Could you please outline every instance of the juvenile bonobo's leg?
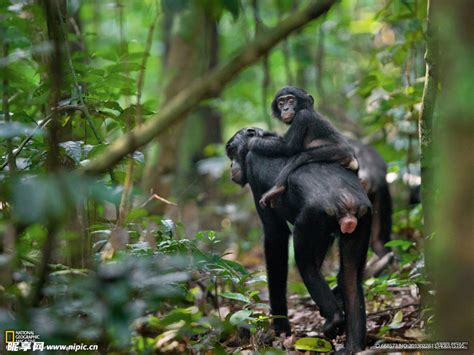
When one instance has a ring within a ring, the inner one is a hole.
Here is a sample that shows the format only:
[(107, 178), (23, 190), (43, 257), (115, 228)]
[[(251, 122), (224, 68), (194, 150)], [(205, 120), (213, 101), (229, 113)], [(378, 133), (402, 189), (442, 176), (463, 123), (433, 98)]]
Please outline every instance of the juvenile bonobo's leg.
[(322, 274), (320, 269), (325, 257), (326, 253), (334, 238), (330, 233), (328, 217), (323, 214), (307, 214), (309, 215), (296, 222), (293, 234), (294, 238), (295, 259), (302, 278), (312, 298), (319, 307), (321, 315), (326, 318), (326, 322), (323, 327), (323, 331), (326, 336), (333, 338), (338, 335), (344, 320), (342, 312), (337, 304), (335, 296), (329, 287)]
[(365, 348), (366, 326), (365, 304), (362, 286), (363, 277), (363, 273), (365, 265), (370, 233), (371, 215), (368, 213), (360, 219), (357, 227), (352, 235), (340, 235), (340, 254), (341, 262), (340, 271), (338, 277), (338, 285), (340, 289), (344, 303), (345, 314), (346, 350), (350, 352), (356, 352), (361, 351)]
[(290, 232), (286, 223), (276, 218), (270, 218), (259, 211), (263, 223), (264, 233), (264, 247), (270, 300), (271, 312), (274, 317), (273, 324), (276, 334), (284, 333), (287, 335), (291, 335), (291, 328), (288, 319), (286, 294), (288, 267), (288, 244)]
[(277, 197), (283, 193), (286, 189), (286, 187), (281, 185), (274, 185), (272, 188), (262, 195), (262, 197), (259, 202), (261, 208), (266, 208), (269, 203), (272, 208), (275, 206), (275, 201)]
[(336, 162), (349, 169), (357, 173), (358, 169), (358, 163), (350, 146), (333, 144), (329, 145), (314, 147), (316, 146), (310, 146), (311, 149), (301, 152), (301, 153), (290, 158), (278, 175), (272, 188), (262, 195), (259, 203), (262, 208), (266, 207), (270, 204), (273, 208), (276, 198), (286, 190), (287, 181), (290, 174), (299, 167), (314, 162), (323, 162), (332, 163)]

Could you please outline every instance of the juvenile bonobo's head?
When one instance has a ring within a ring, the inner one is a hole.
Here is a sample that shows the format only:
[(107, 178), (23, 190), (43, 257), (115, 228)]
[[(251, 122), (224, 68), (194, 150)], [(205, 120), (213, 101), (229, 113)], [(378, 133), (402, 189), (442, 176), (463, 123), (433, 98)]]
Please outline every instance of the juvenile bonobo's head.
[(226, 153), (231, 162), (231, 180), (242, 186), (247, 185), (246, 167), (245, 163), (247, 154), (249, 153), (248, 144), (251, 138), (256, 137), (262, 137), (264, 134), (264, 130), (257, 128), (244, 128), (235, 133), (229, 140), (226, 145)]
[(282, 121), (287, 124), (291, 124), (297, 112), (302, 109), (308, 108), (312, 108), (314, 103), (314, 98), (303, 90), (298, 88), (289, 86), (283, 88), (276, 94), (274, 99), (272, 103), (272, 110), (274, 117)]

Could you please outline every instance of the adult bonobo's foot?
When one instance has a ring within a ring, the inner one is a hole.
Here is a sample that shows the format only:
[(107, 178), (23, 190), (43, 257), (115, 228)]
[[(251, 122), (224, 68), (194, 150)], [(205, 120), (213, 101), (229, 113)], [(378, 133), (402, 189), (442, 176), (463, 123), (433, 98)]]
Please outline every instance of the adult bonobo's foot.
[(331, 339), (333, 339), (337, 336), (342, 334), (343, 332), (344, 322), (344, 318), (342, 314), (340, 313), (336, 313), (333, 318), (329, 319), (327, 319), (322, 329), (325, 336)]
[(275, 185), (269, 190), (265, 193), (262, 196), (259, 202), (260, 207), (262, 208), (266, 208), (269, 203), (272, 208), (275, 206), (275, 199), (286, 190), (285, 186), (281, 186)]
[(278, 336), (282, 333), (283, 333), (287, 336), (291, 336), (291, 327), (289, 322), (287, 318), (275, 318), (273, 321), (273, 327), (276, 335)]

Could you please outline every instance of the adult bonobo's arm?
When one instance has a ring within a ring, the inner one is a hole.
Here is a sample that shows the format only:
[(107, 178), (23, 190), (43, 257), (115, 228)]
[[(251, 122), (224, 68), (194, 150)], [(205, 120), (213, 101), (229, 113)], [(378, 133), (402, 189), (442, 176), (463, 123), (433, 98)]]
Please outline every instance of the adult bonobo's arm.
[(291, 335), (291, 327), (288, 319), (287, 300), (288, 252), (290, 231), (285, 221), (275, 215), (274, 211), (268, 210), (262, 210), (258, 205), (258, 201), (255, 201), (260, 219), (262, 223), (264, 235), (264, 247), (270, 302), (271, 312), (274, 317), (273, 326), (276, 334), (284, 333), (287, 335)]

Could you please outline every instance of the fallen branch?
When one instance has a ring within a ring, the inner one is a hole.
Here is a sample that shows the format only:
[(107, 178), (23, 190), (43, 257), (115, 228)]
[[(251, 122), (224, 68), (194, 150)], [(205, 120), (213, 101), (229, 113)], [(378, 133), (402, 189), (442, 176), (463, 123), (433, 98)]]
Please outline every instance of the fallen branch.
[(411, 303), (410, 303), (396, 307), (393, 307), (382, 310), (368, 314), (367, 317), (376, 317), (382, 314), (388, 313), (413, 306), (416, 307), (420, 306), (419, 305), (419, 303), (413, 302)]
[(415, 340), (410, 340), (403, 338), (396, 337), (382, 336), (377, 335), (373, 334), (367, 334), (367, 337), (376, 340), (381, 340), (385, 342), (394, 343), (401, 343), (405, 344), (416, 343), (418, 342)]
[(225, 64), (215, 69), (205, 76), (196, 80), (178, 94), (157, 114), (142, 125), (137, 127), (125, 135), (110, 144), (104, 152), (85, 166), (80, 168), (81, 173), (92, 174), (103, 173), (115, 165), (128, 154), (148, 143), (156, 136), (184, 118), (186, 113), (188, 112), (204, 99), (211, 97), (217, 93), (238, 74), (270, 51), (274, 46), (291, 33), (301, 28), (309, 22), (326, 13), (337, 0), (325, 0), (323, 1), (313, 1), (302, 9), (296, 12), (246, 45), (237, 55)]
[(369, 278), (377, 276), (388, 264), (392, 261), (394, 254), (393, 252), (389, 252), (382, 257), (371, 263), (370, 265), (368, 264), (364, 273), (364, 278), (368, 279)]

